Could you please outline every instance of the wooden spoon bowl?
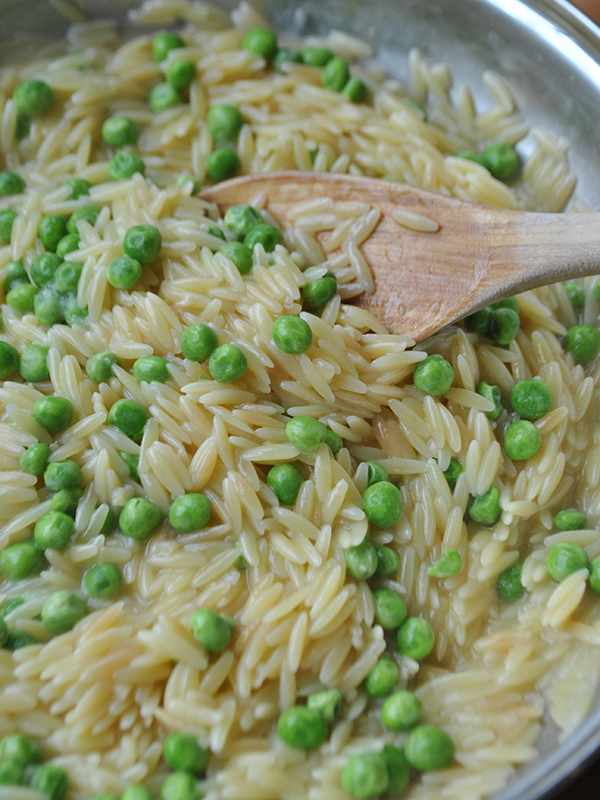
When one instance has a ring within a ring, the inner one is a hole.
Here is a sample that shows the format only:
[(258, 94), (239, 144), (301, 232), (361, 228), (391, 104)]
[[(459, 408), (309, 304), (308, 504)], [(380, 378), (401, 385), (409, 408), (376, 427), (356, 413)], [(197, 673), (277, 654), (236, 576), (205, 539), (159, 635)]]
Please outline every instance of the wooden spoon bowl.
[(296, 171), (247, 176), (223, 182), (202, 191), (203, 198), (217, 203), (223, 213), (232, 205), (251, 202), (260, 192), (267, 196), (267, 208), (282, 229), (292, 226), (286, 214), (293, 206), (318, 198), (329, 198), (333, 201), (362, 201), (379, 210), (382, 216), (374, 231), (361, 247), (374, 276), (375, 292), (356, 298), (356, 302), (376, 315), (391, 332), (408, 335), (417, 342), (447, 325), (497, 300), (537, 286), (600, 272), (600, 215), (595, 213), (575, 214), (554, 214), (514, 211), (485, 206), (402, 184), (369, 177)]

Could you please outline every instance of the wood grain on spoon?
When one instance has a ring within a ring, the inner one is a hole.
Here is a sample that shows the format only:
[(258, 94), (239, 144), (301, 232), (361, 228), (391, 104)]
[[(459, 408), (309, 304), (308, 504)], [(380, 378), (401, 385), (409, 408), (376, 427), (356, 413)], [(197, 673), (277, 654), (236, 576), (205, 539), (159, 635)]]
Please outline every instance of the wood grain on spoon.
[[(536, 286), (600, 272), (600, 215), (594, 213), (578, 214), (552, 214), (512, 211), (485, 206), (402, 184), (368, 177), (309, 172), (289, 171), (248, 176), (224, 182), (203, 191), (201, 196), (218, 204), (222, 212), (232, 205), (251, 202), (260, 192), (265, 194), (269, 211), (282, 229), (292, 226), (286, 215), (293, 206), (318, 198), (330, 198), (334, 201), (365, 201), (382, 213), (379, 225), (361, 247), (374, 276), (376, 292), (356, 298), (355, 302), (374, 313), (391, 332), (405, 334), (418, 341), (466, 315), (499, 299)], [(436, 222), (440, 228), (434, 232), (413, 231), (401, 226), (392, 217), (396, 208), (419, 214)]]

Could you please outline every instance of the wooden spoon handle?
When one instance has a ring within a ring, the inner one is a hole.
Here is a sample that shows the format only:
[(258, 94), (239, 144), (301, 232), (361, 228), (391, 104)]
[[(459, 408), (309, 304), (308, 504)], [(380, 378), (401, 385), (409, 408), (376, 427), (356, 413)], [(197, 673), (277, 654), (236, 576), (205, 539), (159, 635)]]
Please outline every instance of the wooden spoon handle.
[[(283, 229), (291, 226), (286, 213), (295, 205), (316, 198), (330, 198), (334, 201), (365, 201), (382, 212), (381, 220), (372, 235), (361, 247), (374, 275), (375, 293), (357, 298), (358, 304), (371, 310), (392, 332), (406, 334), (418, 341), (469, 313), (501, 298), (539, 285), (600, 272), (600, 214), (548, 214), (507, 210), (484, 206), (398, 183), (360, 176), (291, 171), (244, 177), (218, 184), (202, 192), (202, 198), (216, 202), (223, 210), (234, 204), (251, 202), (262, 193), (266, 195), (268, 209)], [(393, 218), (398, 209), (423, 216), (438, 224), (435, 232), (415, 231), (401, 225)]]

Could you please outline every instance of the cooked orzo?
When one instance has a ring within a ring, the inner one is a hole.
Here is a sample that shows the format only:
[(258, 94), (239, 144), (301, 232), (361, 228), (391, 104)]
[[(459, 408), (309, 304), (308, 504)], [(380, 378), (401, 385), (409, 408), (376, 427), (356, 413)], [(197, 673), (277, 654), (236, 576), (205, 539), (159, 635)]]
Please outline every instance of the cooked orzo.
[[(0, 76), (0, 273), (4, 284), (0, 344), (0, 603), (0, 798), (166, 800), (364, 799), (387, 793), (416, 799), (488, 797), (534, 756), (544, 714), (567, 736), (589, 712), (600, 671), (600, 484), (597, 408), (600, 290), (593, 279), (531, 291), (482, 312), (416, 346), (347, 300), (373, 286), (360, 246), (378, 224), (378, 212), (361, 202), (334, 203), (323, 197), (294, 208), (283, 233), (269, 215), (267, 195), (225, 214), (198, 195), (200, 187), (238, 174), (290, 169), (345, 172), (398, 180), (492, 205), (555, 211), (578, 209), (565, 143), (537, 129), (533, 153), (521, 164), (513, 147), (530, 132), (499, 75), (484, 75), (492, 104), (478, 112), (466, 87), (450, 98), (450, 74), (413, 51), (406, 86), (366, 68), (369, 47), (341, 33), (304, 41), (278, 39), (245, 3), (232, 14), (189, 0), (149, 0), (131, 15), (153, 32), (121, 42), (112, 23), (73, 24), (65, 42), (8, 48)], [(398, 235), (436, 235), (436, 219), (398, 213)]]

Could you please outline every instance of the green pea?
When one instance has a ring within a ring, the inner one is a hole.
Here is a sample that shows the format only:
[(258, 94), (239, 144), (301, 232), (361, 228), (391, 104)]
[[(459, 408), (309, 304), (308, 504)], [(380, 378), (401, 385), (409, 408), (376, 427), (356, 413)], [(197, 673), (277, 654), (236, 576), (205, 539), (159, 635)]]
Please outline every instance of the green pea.
[(208, 761), (208, 754), (205, 748), (200, 745), (195, 737), (179, 732), (175, 732), (168, 735), (165, 740), (163, 746), (163, 755), (166, 762), (171, 769), (176, 770), (182, 770), (191, 773), (200, 774), (205, 771)]
[(146, 498), (139, 497), (129, 498), (123, 507), (119, 516), (119, 526), (124, 536), (140, 541), (146, 540), (152, 535), (159, 525), (161, 521), (162, 515), (159, 507)]
[(110, 264), (107, 271), (107, 280), (110, 285), (119, 290), (128, 290), (134, 287), (138, 282), (142, 274), (142, 267), (140, 262), (128, 256), (121, 256), (115, 258)]
[(103, 793), (94, 797), (93, 800), (121, 800), (120, 796), (110, 792), (106, 793)]
[(368, 487), (363, 494), (363, 504), (366, 515), (370, 522), (379, 527), (388, 527), (396, 524), (402, 516), (403, 510), (403, 503), (400, 491), (396, 486), (387, 481), (380, 481)]
[(83, 583), (83, 587), (88, 596), (99, 599), (113, 599), (119, 592), (122, 581), (122, 576), (120, 570), (115, 565), (108, 563), (100, 563), (95, 565), (86, 573)]
[(327, 723), (320, 711), (303, 706), (292, 706), (282, 713), (279, 718), (277, 726), (277, 731), (280, 738), (286, 745), (293, 748), (306, 751), (312, 751), (317, 749), (326, 741), (328, 730)]
[(253, 264), (253, 253), (247, 246), (240, 242), (229, 242), (222, 247), (219, 252), (231, 260), (241, 274), (247, 274), (252, 270)]
[(595, 358), (600, 351), (600, 334), (596, 328), (588, 325), (577, 325), (570, 328), (565, 338), (564, 345), (566, 351), (572, 353), (576, 361), (583, 364), (588, 362)]
[(490, 336), (498, 346), (507, 346), (516, 338), (520, 325), (520, 315), (511, 308), (501, 307), (492, 311), (490, 326)]
[(590, 569), (590, 572), (588, 580), (591, 588), (596, 594), (600, 594), (600, 557), (597, 557), (591, 561), (589, 569)]
[(184, 90), (188, 88), (194, 79), (196, 72), (195, 64), (190, 60), (186, 58), (172, 60), (167, 69), (165, 75), (168, 83), (176, 90)]
[(407, 611), (405, 602), (397, 592), (388, 588), (382, 588), (374, 591), (373, 596), (375, 607), (375, 622), (380, 625), (385, 630), (392, 630), (399, 627), (406, 617)]
[(8, 196), (20, 194), (25, 190), (25, 180), (15, 172), (3, 171), (0, 174), (0, 196)]
[(359, 545), (351, 547), (345, 551), (346, 570), (349, 575), (357, 580), (366, 580), (374, 575), (377, 569), (377, 553), (373, 544), (369, 541), (365, 539)]
[(18, 111), (19, 112), (29, 117), (35, 117), (40, 115), (47, 111), (53, 103), (54, 99), (52, 90), (46, 82), (38, 79), (32, 79), (20, 83), (16, 88), (13, 94), (13, 100)]
[(6, 265), (5, 270), (5, 276), (3, 284), (4, 291), (7, 293), (15, 286), (25, 283), (29, 283), (29, 277), (21, 260), (17, 261), (11, 260)]
[(512, 310), (517, 313), (519, 312), (519, 306), (517, 298), (513, 296), (511, 296), (498, 301), (493, 303), (490, 307), (492, 311), (502, 308), (507, 308)]
[(50, 446), (42, 442), (28, 447), (20, 458), (20, 466), (23, 471), (29, 474), (38, 475), (42, 474), (46, 468), (51, 454)]
[(383, 725), (387, 728), (394, 731), (406, 730), (415, 726), (420, 720), (422, 716), (422, 704), (418, 697), (409, 691), (398, 691), (387, 698), (384, 703), (381, 710), (381, 720)]
[(273, 340), (277, 347), (287, 354), (299, 354), (308, 350), (312, 344), (312, 332), (310, 326), (302, 318), (286, 315), (280, 317), (275, 320), (272, 326), (272, 334)]
[(151, 225), (144, 224), (131, 227), (126, 232), (123, 244), (123, 253), (143, 265), (146, 265), (155, 261), (159, 254), (162, 246), (162, 237), (158, 229)]
[(42, 608), (41, 615), (42, 622), (49, 631), (57, 635), (71, 630), (78, 621), (87, 615), (87, 606), (84, 600), (71, 592), (65, 590), (61, 590), (54, 593), (47, 599)]
[(228, 383), (234, 381), (243, 376), (246, 371), (248, 366), (246, 357), (240, 349), (232, 344), (224, 344), (215, 348), (210, 355), (208, 365), (209, 371), (213, 379), (221, 383)]
[(189, 175), (183, 173), (178, 176), (176, 184), (181, 187), (190, 182), (192, 183), (192, 189), (191, 194), (193, 195), (198, 194), (201, 190), (201, 185), (199, 180), (189, 176)]
[(34, 297), (34, 312), (40, 324), (50, 327), (65, 320), (65, 316), (61, 297), (59, 293), (47, 286), (40, 290)]
[(277, 39), (274, 33), (270, 30), (264, 27), (256, 27), (248, 32), (244, 37), (242, 45), (245, 50), (255, 53), (267, 59), (274, 57), (277, 51)]
[(291, 464), (284, 464), (283, 463), (275, 466), (270, 469), (267, 475), (267, 483), (275, 493), (280, 503), (287, 505), (295, 503), (301, 486), (303, 482), (302, 476), (299, 470)]
[(25, 597), (17, 597), (9, 599), (5, 602), (0, 611), (0, 618), (4, 619), (7, 615), (26, 602)]
[(63, 800), (66, 796), (69, 782), (67, 774), (64, 769), (52, 764), (43, 764), (37, 768), (31, 780), (31, 787), (46, 794), (49, 800)]
[(50, 549), (55, 550), (65, 550), (75, 532), (73, 519), (65, 513), (58, 511), (50, 511), (41, 517), (36, 524), (34, 530), (34, 539), (37, 546), (42, 550)]
[(53, 251), (55, 250), (59, 242), (67, 233), (67, 220), (62, 214), (53, 214), (42, 217), (38, 226), (38, 234), (46, 250)]
[(522, 417), (531, 420), (537, 420), (549, 412), (552, 405), (552, 398), (550, 390), (546, 383), (538, 378), (519, 381), (514, 387), (511, 393), (511, 403), (514, 411)]
[(513, 179), (519, 172), (520, 167), (518, 157), (513, 147), (505, 143), (500, 142), (488, 145), (483, 151), (481, 157), (483, 164), (496, 179), (504, 182)]
[(200, 493), (189, 493), (176, 498), (171, 505), (168, 517), (171, 524), (179, 533), (188, 534), (204, 528), (208, 524), (211, 514), (211, 504), (208, 498), (204, 495)]
[(160, 792), (160, 800), (201, 800), (203, 794), (195, 777), (187, 772), (179, 771), (171, 774), (163, 783)]
[(217, 613), (210, 609), (202, 608), (195, 611), (192, 618), (191, 628), (194, 636), (204, 649), (211, 653), (220, 652), (227, 647), (236, 631), (236, 622), (229, 616)]
[(450, 577), (460, 571), (462, 564), (462, 560), (460, 554), (455, 549), (444, 549), (441, 557), (433, 564), (427, 568), (427, 573), (433, 577), (440, 578)]
[(310, 66), (323, 67), (334, 57), (334, 53), (329, 48), (323, 47), (318, 47), (306, 46), (301, 51), (301, 55), (303, 63)]
[(135, 481), (139, 483), (140, 482), (139, 467), (139, 456), (132, 453), (127, 453), (123, 451), (119, 451), (119, 455), (125, 463), (128, 468), (129, 472), (129, 476)]
[(7, 210), (0, 211), (0, 244), (9, 244), (11, 240), (11, 236), (13, 224), (17, 216), (16, 212), (7, 209)]
[(39, 290), (34, 286), (30, 284), (19, 284), (10, 289), (6, 297), (6, 301), (9, 306), (20, 313), (31, 313), (34, 309), (34, 303), (35, 297)]
[(133, 787), (128, 787), (122, 795), (120, 800), (155, 800), (154, 795), (150, 791), (145, 788), (141, 786), (131, 786)]
[[(56, 248), (56, 254), (64, 258), (67, 254), (78, 250), (80, 242), (80, 238), (78, 233), (73, 234), (69, 233), (61, 239)], [(66, 262), (71, 264), (78, 262)]]
[(234, 177), (239, 171), (241, 167), (240, 159), (235, 150), (229, 147), (219, 147), (212, 152), (208, 157), (206, 163), (206, 170), (213, 181), (218, 182)]
[(440, 729), (432, 725), (422, 725), (415, 728), (409, 735), (405, 743), (404, 752), (406, 759), (413, 768), (423, 772), (441, 769), (449, 765), (454, 757), (454, 745), (450, 736)]
[(302, 289), (302, 295), (303, 307), (310, 312), (322, 309), (335, 295), (337, 290), (337, 282), (333, 273), (328, 270), (323, 277), (315, 279), (310, 279), (315, 272), (310, 268), (304, 272), (307, 282)]
[(359, 77), (351, 77), (346, 83), (343, 88), (342, 93), (355, 103), (360, 103), (367, 97), (367, 86)]
[(130, 179), (136, 172), (145, 176), (145, 163), (141, 157), (127, 150), (123, 150), (116, 153), (109, 161), (108, 170), (110, 178), (114, 180)]
[(112, 405), (108, 415), (108, 423), (119, 429), (129, 437), (135, 441), (139, 440), (142, 436), (145, 425), (147, 421), (147, 414), (141, 405), (132, 400), (124, 398), (117, 401)]
[(5, 647), (8, 641), (9, 637), (9, 630), (6, 624), (3, 619), (0, 619), (0, 647)]
[(397, 796), (404, 792), (410, 782), (410, 766), (402, 750), (392, 745), (385, 745), (382, 752), (386, 762), (389, 779), (388, 794)]
[(31, 128), (31, 118), (21, 112), (18, 112), (15, 127), (15, 136), (17, 140), (21, 140), (29, 136)]
[(115, 115), (106, 119), (102, 126), (102, 137), (106, 144), (116, 148), (120, 147), (133, 146), (137, 143), (141, 134), (141, 128), (139, 124), (127, 116), (119, 115)]
[(439, 396), (445, 393), (451, 387), (455, 377), (455, 373), (453, 367), (446, 359), (439, 355), (431, 355), (419, 363), (413, 373), (413, 380), (415, 387), (426, 394), (434, 396)]
[(8, 545), (0, 554), (0, 568), (5, 577), (9, 580), (23, 580), (38, 572), (41, 568), (44, 562), (43, 554), (39, 551), (34, 542), (28, 541), (24, 541)]
[(13, 785), (25, 785), (25, 767), (13, 761), (6, 759), (0, 759), (0, 786)]
[[(225, 236), (222, 230), (215, 224), (208, 222), (205, 227), (206, 232), (215, 237), (225, 241)], [(212, 252), (217, 252), (217, 248), (211, 247)]]
[(376, 699), (389, 695), (397, 683), (399, 675), (399, 669), (396, 663), (392, 660), (388, 658), (382, 658), (377, 661), (368, 674), (365, 680), (365, 689), (369, 696)]
[(200, 363), (204, 362), (213, 352), (218, 346), (218, 340), (216, 335), (212, 329), (205, 325), (199, 323), (190, 326), (183, 331), (181, 337), (181, 350), (185, 358)]
[(267, 253), (273, 252), (276, 246), (283, 241), (283, 236), (280, 230), (276, 227), (266, 223), (259, 223), (252, 228), (244, 238), (244, 243), (252, 252), (255, 244), (261, 244)]
[(33, 406), (33, 417), (40, 425), (50, 431), (61, 431), (66, 429), (70, 424), (73, 414), (73, 407), (70, 401), (66, 398), (56, 396), (40, 397)]
[(19, 356), (17, 350), (10, 344), (4, 341), (0, 341), (0, 380), (9, 377), (19, 367)]
[(493, 410), (484, 412), (487, 417), (493, 420), (497, 419), (503, 409), (501, 392), (499, 386), (485, 381), (478, 383), (476, 389), (477, 393), (494, 404)]
[(77, 223), (82, 220), (94, 226), (101, 210), (98, 206), (89, 204), (81, 207), (72, 213), (67, 223), (67, 229), (70, 234), (79, 234)]
[(455, 458), (451, 458), (449, 465), (443, 472), (449, 487), (452, 492), (454, 492), (459, 476), (464, 472), (464, 468), (459, 460)]
[(554, 526), (561, 531), (567, 531), (585, 529), (587, 526), (587, 518), (586, 514), (576, 509), (571, 508), (559, 511), (554, 518)]
[[(222, 103), (212, 106), (209, 110), (207, 116), (207, 122), (209, 130), (215, 141), (220, 142), (232, 142), (236, 140), (244, 122), (243, 118), (238, 109), (230, 105)], [(233, 209), (229, 209), (226, 213), (225, 220), (227, 228), (227, 214)]]
[(567, 542), (562, 542), (553, 546), (548, 553), (546, 561), (547, 570), (550, 575), (555, 581), (560, 582), (564, 580), (571, 574), (581, 569), (589, 569), (590, 564), (588, 555), (584, 549), (578, 544)]
[(241, 204), (230, 207), (226, 212), (224, 216), (224, 223), (226, 228), (234, 233), (240, 239), (244, 238), (254, 226), (263, 222), (260, 212), (248, 204)]
[(542, 438), (539, 430), (532, 422), (525, 420), (520, 420), (511, 424), (505, 433), (504, 446), (505, 451), (509, 458), (513, 460), (525, 460), (535, 456), (541, 445)]
[(145, 381), (149, 383), (153, 381), (162, 383), (166, 383), (171, 377), (166, 359), (157, 356), (149, 355), (140, 357), (134, 362), (132, 370), (135, 378), (138, 382)]
[(288, 440), (302, 452), (314, 452), (320, 445), (324, 443), (327, 436), (327, 427), (320, 421), (308, 416), (297, 416), (292, 419), (286, 424), (285, 431)]
[(430, 623), (425, 619), (418, 617), (409, 617), (402, 624), (397, 633), (397, 643), (399, 651), (404, 655), (415, 660), (420, 660), (426, 657), (433, 649), (435, 642), (435, 633)]
[(332, 724), (338, 717), (340, 713), (342, 704), (342, 696), (340, 691), (336, 689), (327, 689), (309, 695), (307, 699), (307, 708), (320, 712), (323, 717), (328, 724)]
[(500, 491), (495, 487), (491, 487), (485, 494), (475, 498), (469, 510), (470, 518), (481, 525), (489, 526), (494, 525), (499, 521), (501, 516), (500, 497)]
[(68, 199), (78, 199), (79, 197), (89, 195), (92, 184), (84, 178), (74, 177), (66, 180), (65, 185), (71, 189)]
[(574, 282), (564, 282), (564, 288), (575, 311), (581, 311), (585, 305), (586, 294), (585, 289), (581, 284)]
[(489, 333), (493, 311), (491, 307), (487, 307), (482, 309), (481, 309), (466, 317), (464, 321), (467, 331), (487, 336)]
[(369, 487), (379, 482), (388, 481), (389, 477), (387, 471), (382, 465), (375, 461), (367, 461), (368, 479), (368, 485)]
[(342, 786), (355, 800), (369, 800), (387, 791), (389, 784), (389, 778), (386, 760), (382, 753), (362, 753), (351, 756), (346, 763), (342, 772)]
[(333, 454), (336, 455), (342, 448), (344, 444), (342, 438), (332, 430), (328, 430), (326, 435), (325, 442), (330, 448)]
[(117, 525), (117, 519), (116, 515), (111, 511), (113, 510), (108, 509), (104, 522), (101, 529), (99, 530), (100, 535), (109, 535), (113, 533), (116, 529)]
[(79, 281), (83, 268), (83, 264), (79, 262), (69, 261), (64, 261), (57, 269), (55, 275), (56, 288), (63, 293), (76, 293)]
[(479, 154), (472, 151), (460, 151), (455, 154), (456, 157), (472, 161), (481, 165), (483, 165), (483, 160)]
[(161, 111), (166, 111), (170, 108), (175, 108), (183, 103), (183, 98), (179, 92), (171, 86), (171, 84), (165, 81), (162, 83), (157, 83), (148, 96), (148, 106), (159, 115)]
[(43, 759), (41, 747), (35, 740), (28, 736), (23, 734), (16, 733), (4, 736), (0, 742), (0, 759), (7, 760), (25, 767), (34, 764), (40, 763)]
[(378, 561), (377, 569), (375, 574), (379, 577), (384, 577), (386, 578), (395, 577), (400, 567), (400, 559), (396, 552), (386, 545), (376, 546), (376, 550)]
[(81, 482), (83, 477), (81, 469), (77, 463), (71, 460), (50, 462), (44, 473), (44, 478), (45, 486), (51, 491), (59, 491), (63, 489), (76, 488)]
[(78, 488), (72, 488), (68, 489), (63, 489), (57, 492), (52, 499), (50, 505), (50, 511), (56, 512), (60, 512), (71, 515), (74, 515), (79, 502), (83, 496), (83, 491)]
[(96, 354), (87, 359), (85, 369), (90, 379), (95, 382), (100, 383), (109, 381), (114, 373), (114, 366), (120, 366), (120, 361), (116, 354), (110, 351), (104, 351)]
[(506, 602), (513, 602), (519, 599), (523, 594), (525, 589), (521, 581), (521, 577), (523, 565), (523, 561), (517, 561), (501, 573), (496, 580), (496, 587), (499, 594)]
[(81, 309), (78, 303), (76, 295), (73, 293), (68, 293), (61, 296), (64, 313), (66, 323), (71, 326), (77, 323), (82, 324), (86, 322), (88, 315), (88, 311), (87, 307)]
[(273, 66), (276, 71), (285, 73), (286, 71), (285, 66), (291, 63), (302, 63), (302, 57), (300, 52), (289, 48), (280, 48), (278, 51), (273, 60)]
[[(25, 346), (20, 358), (19, 370), (23, 380), (36, 383), (49, 380), (50, 376), (47, 364), (48, 349), (41, 345), (35, 343)], [(2, 352), (0, 348), (0, 365), (2, 361)], [(0, 377), (2, 377), (2, 370), (0, 366)]]
[(348, 63), (342, 58), (335, 56), (328, 61), (323, 70), (322, 77), (322, 85), (335, 92), (341, 92), (348, 81), (350, 77), (350, 73)]
[(164, 32), (154, 36), (152, 43), (152, 51), (154, 59), (158, 62), (163, 61), (171, 50), (185, 47), (185, 44), (181, 37), (173, 32)]

